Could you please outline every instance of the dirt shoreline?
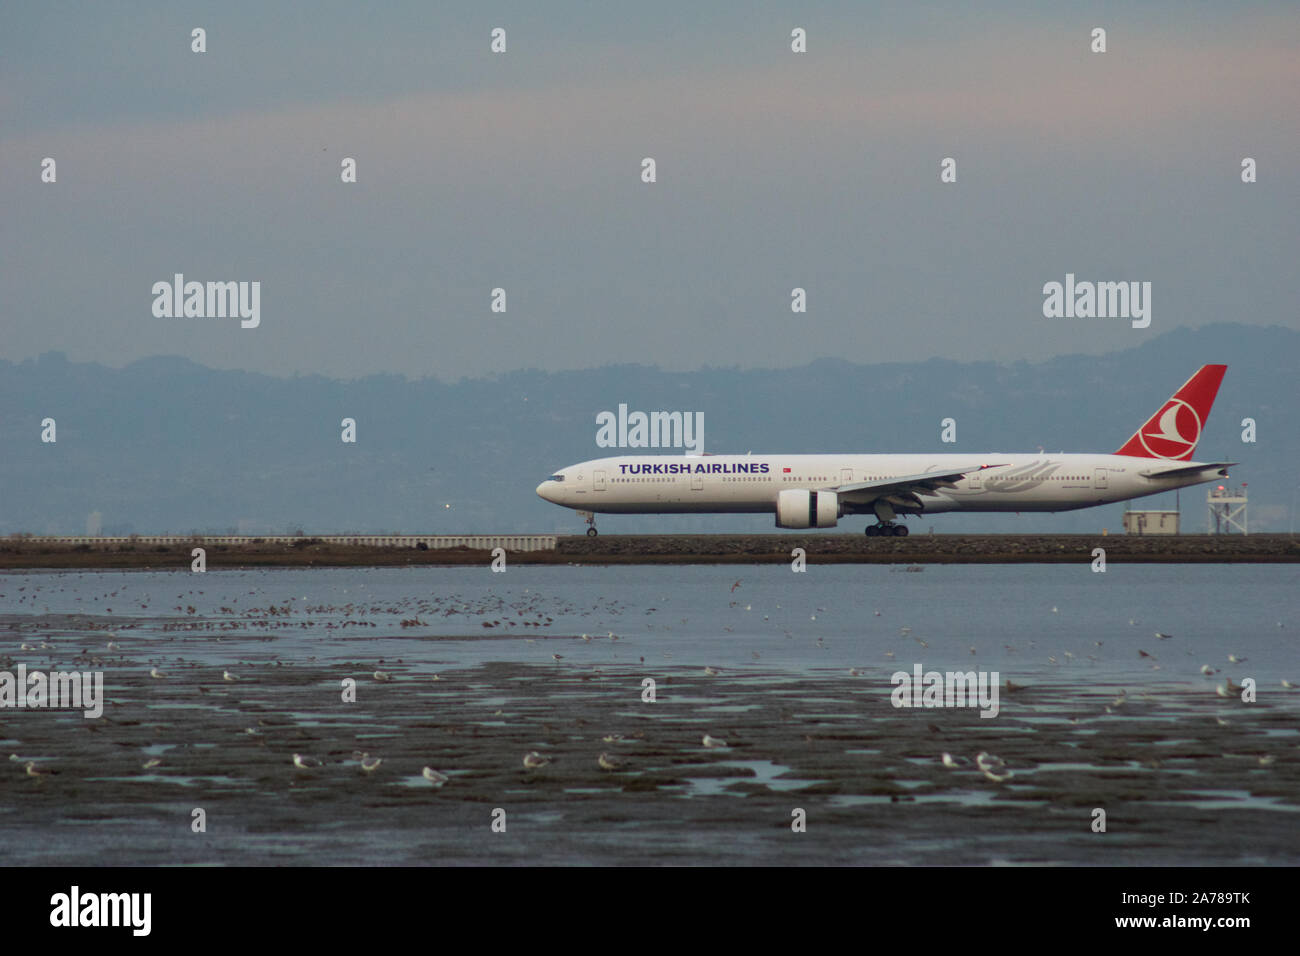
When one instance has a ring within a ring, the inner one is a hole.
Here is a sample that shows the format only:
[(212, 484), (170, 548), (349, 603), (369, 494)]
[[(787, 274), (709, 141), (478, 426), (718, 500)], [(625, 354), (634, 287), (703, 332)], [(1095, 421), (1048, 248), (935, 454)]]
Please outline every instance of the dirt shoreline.
[[(846, 534), (772, 535), (644, 535), (560, 536), (553, 551), (508, 551), (508, 561), (515, 564), (603, 565), (616, 564), (789, 564), (794, 548), (803, 548), (809, 563), (892, 564), (917, 565), (947, 563), (1061, 563), (1092, 562), (1094, 548), (1104, 548), (1107, 563), (1300, 563), (1300, 540), (1288, 534), (1147, 536), (1097, 535), (922, 535), (885, 539)], [(407, 547), (380, 547), (327, 544), (309, 538), (292, 544), (206, 545), (200, 538), (184, 545), (60, 545), (9, 540), (0, 542), (0, 570), (41, 569), (189, 569), (192, 547), (204, 546), (208, 568), (285, 567), (377, 567), (419, 565), (442, 566), (479, 565), (491, 562), (491, 551), (466, 548), (421, 550)]]

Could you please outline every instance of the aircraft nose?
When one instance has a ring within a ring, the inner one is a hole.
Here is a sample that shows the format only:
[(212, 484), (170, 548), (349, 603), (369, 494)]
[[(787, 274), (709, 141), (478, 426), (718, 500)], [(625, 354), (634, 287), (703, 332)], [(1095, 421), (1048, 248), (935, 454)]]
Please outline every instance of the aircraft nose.
[(536, 491), (537, 495), (547, 501), (554, 503), (554, 499), (552, 496), (555, 483), (548, 479), (537, 486)]

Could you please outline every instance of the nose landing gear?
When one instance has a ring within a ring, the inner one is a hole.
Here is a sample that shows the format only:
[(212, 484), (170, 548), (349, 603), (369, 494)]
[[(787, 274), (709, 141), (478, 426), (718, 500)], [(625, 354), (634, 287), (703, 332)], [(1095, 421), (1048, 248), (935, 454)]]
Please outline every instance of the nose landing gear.
[(586, 532), (587, 536), (594, 537), (598, 535), (598, 531), (594, 525), (595, 515), (593, 512), (579, 511), (578, 515), (584, 518), (589, 526)]

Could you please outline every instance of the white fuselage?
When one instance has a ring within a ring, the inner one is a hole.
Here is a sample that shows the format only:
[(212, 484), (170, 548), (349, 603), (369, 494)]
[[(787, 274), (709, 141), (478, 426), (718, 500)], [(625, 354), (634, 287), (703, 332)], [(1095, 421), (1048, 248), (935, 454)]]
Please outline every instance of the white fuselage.
[[(986, 512), (1054, 512), (1078, 509), (1155, 494), (1216, 479), (1218, 472), (1186, 473), (1189, 463), (1102, 454), (986, 454), (919, 454), (624, 456), (587, 461), (563, 469), (536, 488), (539, 496), (558, 505), (594, 513), (775, 513), (778, 494), (787, 489), (830, 491), (862, 483), (887, 482), (893, 478), (987, 467), (919, 499), (921, 507), (898, 507), (899, 513)], [(868, 513), (876, 496), (868, 490), (841, 492), (842, 513)], [(1185, 472), (1177, 477), (1160, 477), (1159, 470), (1176, 467)]]

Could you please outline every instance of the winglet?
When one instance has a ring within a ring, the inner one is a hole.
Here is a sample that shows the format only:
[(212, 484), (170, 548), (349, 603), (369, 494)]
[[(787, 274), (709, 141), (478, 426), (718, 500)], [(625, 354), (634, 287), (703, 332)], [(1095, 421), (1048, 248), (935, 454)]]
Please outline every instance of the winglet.
[(1124, 456), (1171, 460), (1189, 460), (1195, 451), (1227, 366), (1207, 364), (1203, 366), (1144, 424), (1134, 434), (1115, 454)]

